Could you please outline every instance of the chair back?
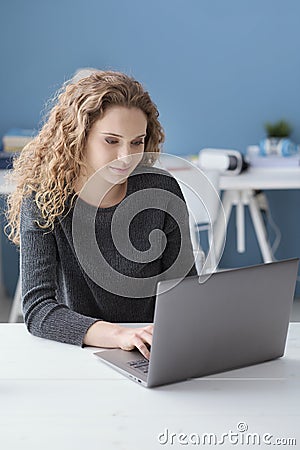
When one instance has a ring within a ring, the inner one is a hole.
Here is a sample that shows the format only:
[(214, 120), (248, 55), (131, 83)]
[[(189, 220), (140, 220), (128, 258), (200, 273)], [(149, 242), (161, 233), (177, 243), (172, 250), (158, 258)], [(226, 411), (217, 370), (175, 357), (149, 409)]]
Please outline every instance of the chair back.
[(199, 225), (204, 224), (209, 224), (213, 225), (217, 218), (220, 205), (219, 190), (219, 172), (215, 170), (205, 171), (202, 170), (194, 164), (183, 158), (172, 155), (162, 154), (159, 159), (154, 165), (166, 170), (175, 177), (179, 184), (187, 204), (190, 216), (194, 223)]
[[(154, 165), (165, 170), (175, 177), (178, 182), (186, 202), (189, 214), (189, 220), (190, 234), (196, 267), (198, 274), (202, 274), (206, 272), (211, 272), (216, 269), (218, 262), (215, 257), (213, 234), (214, 225), (219, 215), (219, 211), (222, 206), (219, 196), (219, 172), (215, 170), (205, 172), (194, 164), (183, 158), (173, 155), (161, 154), (159, 158)], [(208, 234), (209, 249), (206, 256), (201, 246), (199, 231), (206, 230)]]

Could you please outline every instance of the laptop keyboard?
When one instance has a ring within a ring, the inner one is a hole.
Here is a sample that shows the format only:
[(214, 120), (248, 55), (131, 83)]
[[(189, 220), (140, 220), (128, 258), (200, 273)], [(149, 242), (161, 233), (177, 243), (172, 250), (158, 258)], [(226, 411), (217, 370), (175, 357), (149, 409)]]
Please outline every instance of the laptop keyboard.
[(149, 365), (149, 360), (145, 358), (142, 358), (142, 359), (130, 361), (127, 363), (130, 367), (140, 371), (146, 374), (148, 373)]

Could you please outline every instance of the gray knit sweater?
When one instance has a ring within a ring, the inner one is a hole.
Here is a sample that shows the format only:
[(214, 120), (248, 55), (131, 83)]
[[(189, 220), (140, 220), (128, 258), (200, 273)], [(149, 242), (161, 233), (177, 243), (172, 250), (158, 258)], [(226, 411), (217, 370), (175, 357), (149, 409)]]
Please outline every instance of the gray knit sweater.
[(84, 336), (90, 326), (97, 320), (103, 320), (111, 322), (153, 322), (156, 285), (159, 280), (168, 279), (197, 274), (194, 262), (189, 232), (188, 214), (184, 199), (177, 181), (163, 170), (143, 166), (135, 169), (128, 179), (127, 192), (125, 198), (117, 205), (107, 208), (97, 208), (86, 203), (79, 196), (72, 206), (70, 200), (66, 204), (68, 212), (56, 220), (53, 232), (39, 227), (36, 221), (42, 222), (33, 195), (24, 199), (21, 210), (21, 259), (22, 305), (25, 322), (29, 331), (34, 335), (67, 343), (82, 345)]

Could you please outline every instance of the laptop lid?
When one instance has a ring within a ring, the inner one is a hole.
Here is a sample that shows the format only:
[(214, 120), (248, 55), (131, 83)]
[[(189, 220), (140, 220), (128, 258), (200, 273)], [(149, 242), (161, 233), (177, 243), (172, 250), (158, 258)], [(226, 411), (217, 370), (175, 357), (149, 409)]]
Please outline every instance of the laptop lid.
[(282, 356), (284, 351), (296, 279), (299, 259), (288, 260), (217, 272), (213, 274), (203, 283), (199, 282), (199, 276), (187, 277), (174, 287), (174, 280), (162, 281), (158, 283), (154, 325), (154, 331), (148, 375), (140, 375), (128, 367), (128, 361), (142, 356), (137, 352), (126, 352), (119, 350), (96, 352), (97, 356), (136, 381), (151, 387), (202, 376), (255, 364)]

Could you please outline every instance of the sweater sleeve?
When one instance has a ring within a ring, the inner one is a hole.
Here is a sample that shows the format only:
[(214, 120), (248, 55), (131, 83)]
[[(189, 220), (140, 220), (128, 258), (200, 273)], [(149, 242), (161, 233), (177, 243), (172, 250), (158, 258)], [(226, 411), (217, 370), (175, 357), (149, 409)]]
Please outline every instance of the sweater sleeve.
[(36, 336), (71, 344), (83, 346), (83, 339), (89, 327), (99, 319), (88, 317), (71, 310), (67, 305), (60, 303), (57, 297), (57, 279), (58, 253), (54, 234), (50, 231), (40, 228), (36, 221), (40, 218), (39, 211), (32, 197), (28, 197), (23, 200), (21, 209), (20, 228), (20, 263), (22, 294), (22, 307), (25, 323), (29, 332)]

